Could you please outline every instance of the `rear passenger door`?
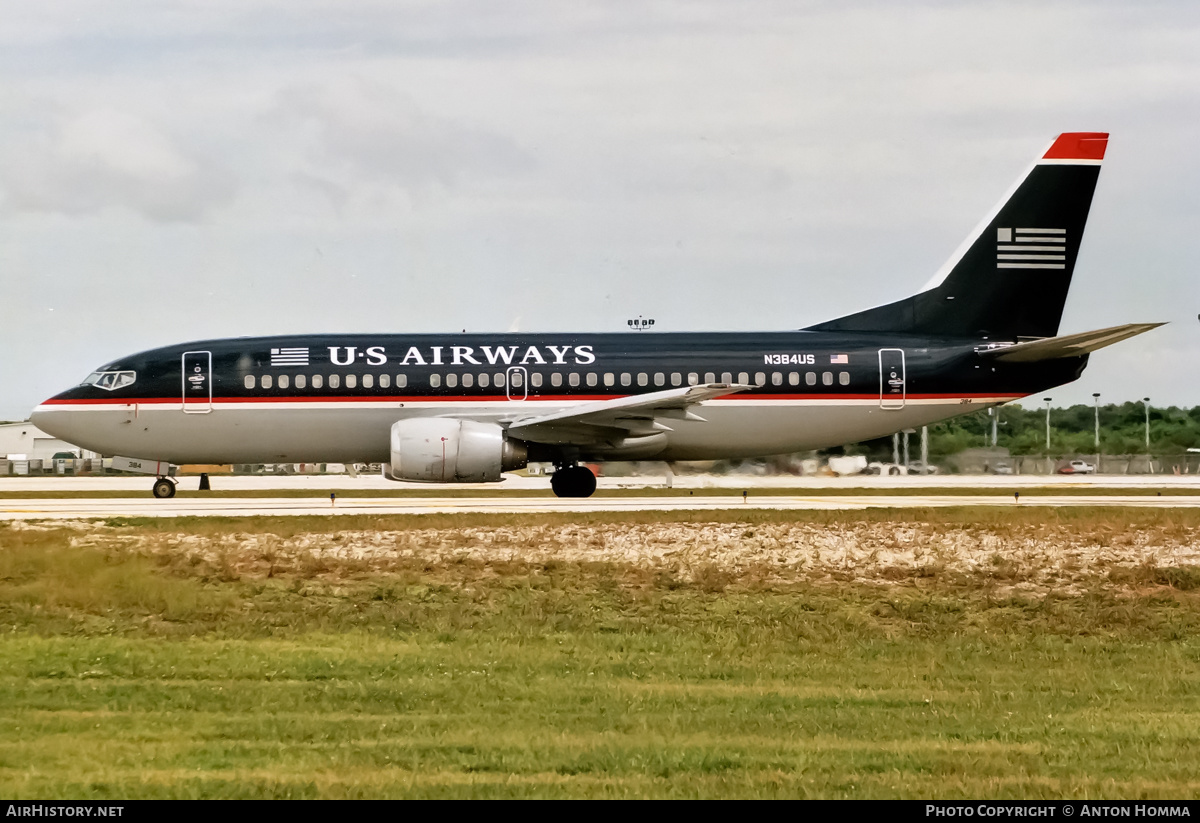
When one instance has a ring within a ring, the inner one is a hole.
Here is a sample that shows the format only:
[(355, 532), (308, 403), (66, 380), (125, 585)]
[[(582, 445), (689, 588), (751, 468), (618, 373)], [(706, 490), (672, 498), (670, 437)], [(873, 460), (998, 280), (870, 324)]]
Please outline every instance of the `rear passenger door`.
[(901, 409), (905, 407), (906, 391), (905, 358), (903, 349), (888, 348), (879, 350), (880, 393), (880, 406), (884, 409)]

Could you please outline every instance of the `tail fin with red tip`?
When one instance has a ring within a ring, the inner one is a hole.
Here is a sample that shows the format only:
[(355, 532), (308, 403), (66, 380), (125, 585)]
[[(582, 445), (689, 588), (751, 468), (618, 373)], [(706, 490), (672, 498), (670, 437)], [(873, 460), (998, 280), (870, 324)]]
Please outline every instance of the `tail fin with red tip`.
[(1057, 332), (1109, 134), (1105, 133), (1065, 133), (1059, 136), (978, 226), (921, 292), (906, 299), (809, 327), (821, 331), (877, 331), (1014, 340), (1053, 337)]

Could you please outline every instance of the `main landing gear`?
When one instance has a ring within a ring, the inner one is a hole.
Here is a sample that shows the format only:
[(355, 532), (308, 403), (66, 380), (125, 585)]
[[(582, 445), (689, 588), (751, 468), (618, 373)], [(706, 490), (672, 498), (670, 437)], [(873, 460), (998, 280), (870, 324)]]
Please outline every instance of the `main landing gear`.
[(165, 499), (174, 497), (176, 492), (176, 483), (165, 477), (159, 477), (153, 485), (152, 492), (155, 497), (161, 499)]
[(557, 497), (587, 498), (593, 494), (597, 485), (596, 477), (588, 468), (576, 465), (560, 466), (551, 477), (551, 487)]

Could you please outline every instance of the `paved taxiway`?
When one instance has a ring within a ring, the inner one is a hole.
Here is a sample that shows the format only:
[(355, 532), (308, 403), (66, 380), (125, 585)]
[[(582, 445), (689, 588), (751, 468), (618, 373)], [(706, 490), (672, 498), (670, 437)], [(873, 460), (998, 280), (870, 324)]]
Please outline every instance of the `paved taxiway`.
[(579, 500), (549, 498), (480, 497), (458, 498), (338, 498), (335, 505), (327, 498), (177, 498), (165, 501), (148, 498), (110, 498), (0, 499), (0, 519), (15, 520), (125, 517), (351, 515), (475, 513), (524, 513), (761, 510), (858, 510), (870, 508), (905, 508), (971, 506), (1027, 506), (1046, 507), (1119, 506), (1161, 508), (1200, 508), (1200, 496), (1105, 495), (1101, 496), (1042, 495), (1022, 497), (1019, 502), (1010, 495), (954, 495), (918, 494), (875, 496), (847, 495), (799, 496), (750, 494), (745, 502), (739, 497), (705, 495), (597, 497)]
[[(0, 478), (0, 492), (128, 492), (130, 497), (0, 498), (0, 519), (62, 519), (128, 517), (413, 514), (484, 512), (504, 513), (762, 510), (855, 510), (859, 509), (970, 506), (1124, 506), (1166, 508), (1200, 508), (1200, 495), (1186, 493), (1200, 489), (1200, 475), (1108, 476), (1075, 477), (1055, 476), (804, 477), (680, 476), (673, 478), (674, 489), (692, 494), (662, 495), (665, 477), (600, 478), (600, 489), (646, 489), (646, 495), (600, 496), (579, 500), (507, 495), (508, 490), (547, 490), (547, 478), (510, 475), (503, 484), (453, 486), (475, 497), (355, 497), (356, 490), (432, 491), (427, 484), (393, 483), (376, 476), (319, 476), (213, 476), (213, 488), (229, 491), (287, 491), (292, 497), (180, 497), (159, 501), (149, 495), (149, 480), (137, 477), (60, 477)], [(951, 490), (969, 488), (1005, 489), (993, 494), (946, 494)], [(180, 489), (196, 489), (198, 477), (180, 478)], [(1161, 494), (1121, 494), (1138, 488), (1160, 490)], [(727, 491), (748, 490), (746, 502)], [(864, 488), (895, 494), (861, 495)], [(766, 489), (785, 490), (791, 493), (763, 494)], [(1108, 491), (1104, 495), (1086, 494), (1094, 488)], [(331, 490), (337, 494), (336, 506), (328, 500)], [(1019, 502), (1011, 494), (1016, 491), (1023, 493)]]

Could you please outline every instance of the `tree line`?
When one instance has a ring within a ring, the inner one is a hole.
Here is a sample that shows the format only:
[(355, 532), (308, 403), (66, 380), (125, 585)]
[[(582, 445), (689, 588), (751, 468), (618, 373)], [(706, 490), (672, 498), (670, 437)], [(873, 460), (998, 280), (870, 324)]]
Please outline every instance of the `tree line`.
[[(1100, 405), (1099, 413), (1100, 453), (1114, 455), (1178, 455), (1190, 448), (1200, 448), (1200, 407), (1185, 409), (1173, 406), (1149, 409), (1149, 449), (1146, 445), (1146, 408), (1140, 401)], [(1095, 406), (1083, 404), (1050, 409), (1050, 449), (1046, 448), (1046, 409), (1010, 404), (990, 410), (996, 415), (996, 447), (1007, 448), (1012, 455), (1047, 455), (1053, 457), (1095, 453)], [(930, 456), (943, 456), (957, 453), (969, 448), (990, 447), (992, 443), (993, 419), (988, 409), (928, 426)], [(867, 452), (891, 452), (891, 437), (861, 444)], [(909, 446), (915, 449), (919, 440), (913, 435)]]

